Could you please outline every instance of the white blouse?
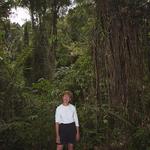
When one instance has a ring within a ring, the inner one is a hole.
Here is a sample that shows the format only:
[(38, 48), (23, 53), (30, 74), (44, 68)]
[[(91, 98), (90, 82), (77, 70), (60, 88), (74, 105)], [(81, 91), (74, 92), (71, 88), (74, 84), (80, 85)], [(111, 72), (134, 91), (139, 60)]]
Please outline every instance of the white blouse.
[(62, 104), (60, 105), (56, 108), (55, 118), (55, 122), (59, 123), (63, 123), (65, 124), (75, 122), (75, 125), (78, 126), (79, 126), (79, 123), (76, 109), (74, 105), (70, 104), (66, 106)]

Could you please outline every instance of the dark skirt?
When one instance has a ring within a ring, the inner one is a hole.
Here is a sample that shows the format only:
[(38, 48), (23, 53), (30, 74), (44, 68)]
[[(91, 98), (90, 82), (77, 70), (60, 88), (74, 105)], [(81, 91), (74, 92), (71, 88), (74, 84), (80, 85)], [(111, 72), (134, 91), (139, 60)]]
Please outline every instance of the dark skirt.
[(60, 144), (64, 144), (62, 145), (66, 144), (70, 144), (68, 143), (73, 144), (74, 144), (76, 140), (76, 129), (75, 122), (67, 124), (61, 124), (63, 123), (59, 124), (59, 130), (60, 140)]

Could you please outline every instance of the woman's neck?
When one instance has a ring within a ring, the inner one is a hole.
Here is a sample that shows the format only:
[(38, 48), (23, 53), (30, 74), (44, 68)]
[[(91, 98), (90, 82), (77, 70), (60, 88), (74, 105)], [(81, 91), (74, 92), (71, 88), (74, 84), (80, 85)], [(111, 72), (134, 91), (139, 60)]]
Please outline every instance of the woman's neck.
[(65, 106), (68, 106), (70, 104), (68, 103), (61, 103)]

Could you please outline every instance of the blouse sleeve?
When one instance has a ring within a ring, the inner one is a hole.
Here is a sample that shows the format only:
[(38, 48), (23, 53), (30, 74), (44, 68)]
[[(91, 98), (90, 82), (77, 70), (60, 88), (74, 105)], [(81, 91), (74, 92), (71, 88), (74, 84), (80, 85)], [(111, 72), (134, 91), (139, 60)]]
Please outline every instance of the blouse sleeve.
[(79, 122), (77, 112), (75, 107), (74, 116), (75, 125), (78, 127), (79, 127)]
[(60, 116), (60, 112), (57, 106), (55, 114), (55, 122), (60, 123), (60, 119), (61, 121)]

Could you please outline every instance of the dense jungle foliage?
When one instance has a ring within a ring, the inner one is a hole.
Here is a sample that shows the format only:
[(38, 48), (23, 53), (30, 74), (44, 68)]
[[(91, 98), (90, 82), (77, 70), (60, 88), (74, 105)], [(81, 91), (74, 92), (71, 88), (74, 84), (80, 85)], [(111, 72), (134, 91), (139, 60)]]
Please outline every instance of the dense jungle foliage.
[[(61, 95), (64, 90), (70, 90), (74, 93), (73, 103), (77, 108), (80, 124), (81, 140), (75, 145), (77, 150), (150, 150), (150, 41), (150, 4), (149, 0), (78, 0), (74, 1), (68, 0), (1, 0), (0, 3), (0, 150), (56, 150), (55, 137), (55, 124), (54, 119), (56, 107), (61, 103)], [(31, 19), (21, 26), (16, 23), (11, 23), (9, 17), (12, 7), (22, 7), (26, 8), (30, 11)]]

